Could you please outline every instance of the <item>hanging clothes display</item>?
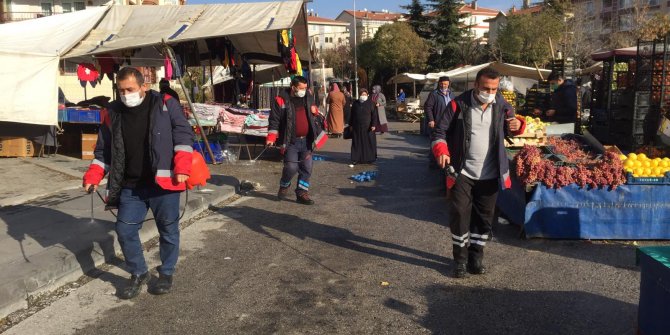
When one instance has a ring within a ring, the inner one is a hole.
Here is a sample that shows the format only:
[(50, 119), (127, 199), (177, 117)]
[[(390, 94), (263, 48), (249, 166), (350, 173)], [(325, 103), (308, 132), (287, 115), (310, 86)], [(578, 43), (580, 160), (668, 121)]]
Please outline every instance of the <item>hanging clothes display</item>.
[(108, 75), (107, 76), (109, 80), (113, 80), (113, 75), (115, 72), (115, 67), (116, 63), (113, 57), (109, 54), (102, 54), (95, 58), (100, 66), (100, 79), (102, 79), (104, 75)]
[(97, 82), (99, 75), (99, 73), (94, 64), (88, 63), (82, 63), (78, 65), (77, 71), (77, 75), (79, 80), (82, 87), (86, 87), (86, 83), (90, 83), (94, 88), (97, 84)]
[(296, 40), (291, 29), (279, 31), (277, 36), (278, 44), (278, 50), (280, 54), (287, 71), (291, 74), (295, 74), (298, 73), (298, 69), (296, 59), (297, 57), (295, 48), (295, 44)]

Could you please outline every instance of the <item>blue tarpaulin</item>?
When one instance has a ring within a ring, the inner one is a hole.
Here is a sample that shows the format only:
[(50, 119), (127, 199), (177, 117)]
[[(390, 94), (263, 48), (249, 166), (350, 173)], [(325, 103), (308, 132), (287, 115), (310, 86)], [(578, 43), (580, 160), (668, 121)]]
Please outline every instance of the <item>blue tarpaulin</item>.
[(549, 189), (543, 185), (535, 187), (528, 198), (526, 192), (518, 179), (513, 179), (513, 188), (500, 193), (498, 200), (498, 207), (514, 224), (523, 225), (527, 237), (574, 239), (670, 239), (670, 185), (623, 185), (612, 191), (605, 189), (581, 189), (575, 184), (559, 189)]

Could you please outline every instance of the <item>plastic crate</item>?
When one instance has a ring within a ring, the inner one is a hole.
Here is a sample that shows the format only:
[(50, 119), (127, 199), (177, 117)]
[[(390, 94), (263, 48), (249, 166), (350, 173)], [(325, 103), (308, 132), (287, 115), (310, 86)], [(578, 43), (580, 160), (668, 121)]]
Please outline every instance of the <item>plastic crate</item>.
[(101, 119), (99, 110), (85, 110), (68, 108), (67, 113), (68, 122), (73, 123), (100, 123)]
[(627, 184), (640, 185), (649, 185), (660, 184), (664, 185), (666, 184), (670, 184), (670, 177), (667, 172), (664, 177), (634, 177), (631, 173), (627, 173), (626, 177), (627, 181)]
[(651, 91), (640, 91), (636, 92), (635, 99), (635, 105), (636, 107), (643, 106), (649, 106), (650, 104)]
[(638, 120), (644, 120), (649, 112), (649, 107), (636, 107), (634, 112), (634, 116), (633, 119)]
[(61, 122), (67, 122), (68, 120), (68, 114), (67, 109), (59, 109), (58, 112), (58, 121)]
[(613, 120), (630, 120), (634, 117), (634, 113), (632, 109), (612, 109), (610, 112)]

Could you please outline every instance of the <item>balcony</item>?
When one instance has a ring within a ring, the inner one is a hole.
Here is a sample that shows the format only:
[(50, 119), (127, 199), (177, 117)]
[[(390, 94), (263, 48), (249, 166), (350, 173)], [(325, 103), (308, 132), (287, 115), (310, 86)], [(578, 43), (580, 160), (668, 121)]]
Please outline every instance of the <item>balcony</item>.
[(0, 23), (5, 23), (21, 21), (44, 17), (56, 14), (60, 14), (61, 13), (38, 12), (4, 12), (0, 14)]

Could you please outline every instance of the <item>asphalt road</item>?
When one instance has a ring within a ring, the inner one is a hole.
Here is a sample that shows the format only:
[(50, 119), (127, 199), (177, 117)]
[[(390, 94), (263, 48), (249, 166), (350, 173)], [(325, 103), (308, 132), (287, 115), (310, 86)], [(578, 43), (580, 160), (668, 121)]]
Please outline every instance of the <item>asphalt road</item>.
[[(110, 296), (114, 286), (122, 285), (125, 274), (105, 275), (9, 331), (19, 333), (30, 332), (27, 322), (47, 333), (109, 334), (439, 334), (634, 334), (639, 292), (639, 269), (635, 267), (635, 248), (621, 243), (592, 243), (584, 241), (522, 240), (517, 226), (495, 224), (494, 240), (487, 246), (485, 260), (490, 273), (461, 279), (450, 278), (453, 267), (445, 201), (440, 195), (437, 171), (427, 169), (427, 139), (410, 133), (391, 133), (378, 137), (379, 159), (376, 165), (348, 167), (348, 140), (331, 140), (322, 153), (331, 160), (315, 162), (312, 192), (317, 204), (312, 207), (274, 200), (282, 164), (264, 160), (248, 166), (220, 166), (221, 172), (260, 183), (264, 187), (230, 205), (219, 207), (184, 231), (184, 244), (172, 294), (157, 297), (144, 292), (131, 303)], [(365, 170), (379, 170), (378, 180), (370, 183), (353, 183), (347, 177)]]

